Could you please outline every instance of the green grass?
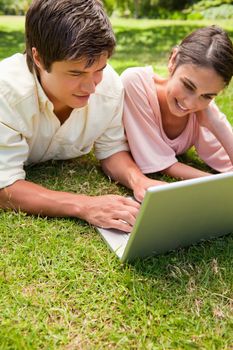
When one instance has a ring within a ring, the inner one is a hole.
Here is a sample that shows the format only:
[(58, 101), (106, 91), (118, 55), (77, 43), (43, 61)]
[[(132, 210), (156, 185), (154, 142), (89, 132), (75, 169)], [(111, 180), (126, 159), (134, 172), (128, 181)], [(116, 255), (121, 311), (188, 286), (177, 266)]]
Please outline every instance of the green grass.
[[(231, 235), (157, 257), (137, 261), (131, 265), (122, 265), (108, 249), (93, 227), (78, 219), (51, 219), (24, 215), (11, 212), (0, 212), (0, 350), (62, 349), (66, 350), (113, 349), (125, 350), (188, 349), (233, 350), (233, 280), (232, 271), (233, 249), (233, 236)], [(119, 73), (127, 66), (151, 64), (162, 73), (166, 73), (166, 60), (170, 46), (176, 43), (183, 35), (202, 23), (190, 22), (114, 20), (113, 24), (118, 38), (118, 47), (112, 63)], [(91, 154), (75, 160), (47, 162), (27, 169), (28, 179), (53, 189), (96, 195), (110, 193), (127, 194), (131, 192), (108, 180), (101, 171), (98, 163)], [(1, 59), (15, 52), (24, 50), (23, 17), (13, 22), (8, 18), (0, 17), (0, 49)], [(219, 105), (233, 122), (232, 108), (233, 84), (218, 98)], [(193, 153), (189, 152), (183, 159), (201, 168), (205, 167)], [(233, 28), (225, 23), (231, 36), (233, 36)]]

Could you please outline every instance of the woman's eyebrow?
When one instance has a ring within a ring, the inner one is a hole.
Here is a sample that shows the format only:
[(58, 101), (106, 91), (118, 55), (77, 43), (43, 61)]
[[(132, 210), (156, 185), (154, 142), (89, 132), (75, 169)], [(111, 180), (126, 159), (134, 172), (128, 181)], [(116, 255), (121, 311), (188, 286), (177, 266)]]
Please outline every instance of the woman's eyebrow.
[[(185, 77), (184, 79), (186, 83), (187, 83), (194, 89), (196, 89), (197, 88), (195, 84), (189, 79)], [(211, 92), (210, 93), (206, 93), (203, 95), (208, 96), (217, 96), (218, 94), (219, 93)]]
[(216, 93), (206, 93), (202, 95), (205, 96), (214, 96), (212, 97), (219, 95)]
[(188, 78), (184, 77), (184, 80), (195, 89), (197, 88), (195, 84), (190, 80)]

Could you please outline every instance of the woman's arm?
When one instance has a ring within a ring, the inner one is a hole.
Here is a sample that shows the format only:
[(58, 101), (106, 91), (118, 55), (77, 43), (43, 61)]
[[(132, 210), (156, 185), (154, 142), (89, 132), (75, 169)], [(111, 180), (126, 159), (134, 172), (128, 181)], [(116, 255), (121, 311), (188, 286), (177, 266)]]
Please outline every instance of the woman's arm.
[(209, 107), (204, 110), (200, 111), (196, 113), (197, 119), (200, 125), (205, 127), (211, 131), (212, 133), (221, 144), (222, 146), (225, 150), (229, 157), (232, 164), (233, 166), (233, 133), (232, 128), (229, 127), (228, 123), (227, 123), (224, 115), (221, 117), (220, 113), (217, 107), (213, 102), (212, 104), (208, 106)]
[(162, 173), (172, 177), (177, 178), (184, 180), (194, 178), (206, 176), (211, 175), (211, 174), (197, 169), (185, 164), (181, 163), (182, 162), (178, 162), (163, 170)]
[(133, 160), (129, 152), (122, 151), (115, 154), (101, 161), (101, 165), (105, 173), (113, 179), (118, 182), (133, 190), (134, 196), (138, 201), (142, 201), (146, 191), (148, 187), (154, 186), (161, 185), (165, 184), (165, 182), (157, 180), (151, 179), (144, 175)]

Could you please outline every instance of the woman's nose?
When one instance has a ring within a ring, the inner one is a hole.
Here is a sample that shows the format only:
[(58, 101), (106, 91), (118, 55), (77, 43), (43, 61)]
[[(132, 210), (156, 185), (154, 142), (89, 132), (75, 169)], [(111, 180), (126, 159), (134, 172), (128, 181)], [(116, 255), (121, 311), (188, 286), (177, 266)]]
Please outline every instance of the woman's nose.
[(198, 96), (190, 96), (186, 98), (185, 101), (185, 105), (188, 109), (193, 110), (198, 110), (198, 109), (200, 102), (198, 98), (196, 97)]

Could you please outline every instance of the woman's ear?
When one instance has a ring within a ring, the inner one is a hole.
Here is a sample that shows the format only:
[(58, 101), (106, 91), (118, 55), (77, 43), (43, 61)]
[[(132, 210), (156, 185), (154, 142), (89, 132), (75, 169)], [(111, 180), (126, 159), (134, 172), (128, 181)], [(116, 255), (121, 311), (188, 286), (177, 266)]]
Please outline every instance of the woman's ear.
[(32, 47), (32, 56), (35, 66), (39, 69), (43, 69), (43, 64), (39, 54), (36, 48), (34, 47)]
[(169, 59), (168, 66), (168, 70), (170, 74), (173, 74), (174, 70), (175, 72), (176, 64), (176, 60), (179, 49), (179, 47), (177, 46), (174, 48), (173, 49)]

